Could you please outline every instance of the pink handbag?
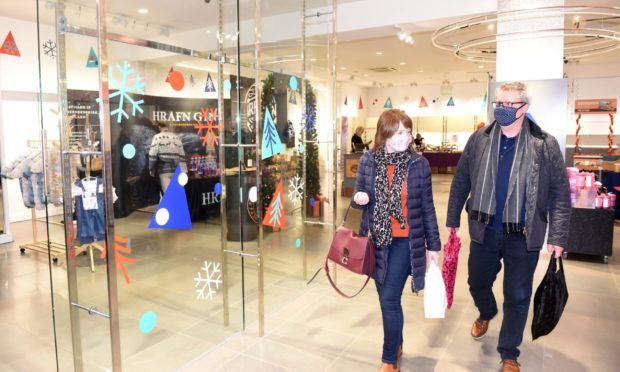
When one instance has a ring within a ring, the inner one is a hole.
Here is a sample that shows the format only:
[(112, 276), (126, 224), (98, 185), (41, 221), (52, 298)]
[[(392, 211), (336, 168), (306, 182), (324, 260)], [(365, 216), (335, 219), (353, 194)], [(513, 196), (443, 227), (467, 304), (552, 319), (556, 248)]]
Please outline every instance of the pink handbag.
[(453, 301), (458, 262), (458, 257), (461, 246), (461, 242), (456, 233), (456, 229), (452, 228), (447, 242), (444, 246), (444, 256), (442, 270), (442, 274), (446, 288), (447, 308), (450, 309), (452, 305)]

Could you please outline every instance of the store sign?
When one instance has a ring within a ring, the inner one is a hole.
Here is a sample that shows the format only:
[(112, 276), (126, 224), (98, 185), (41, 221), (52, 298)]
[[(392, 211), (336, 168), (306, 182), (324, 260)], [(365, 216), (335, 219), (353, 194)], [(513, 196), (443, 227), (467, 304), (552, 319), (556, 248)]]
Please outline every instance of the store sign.
[(610, 99), (593, 99), (575, 100), (575, 114), (613, 114), (617, 112), (617, 99), (608, 98)]

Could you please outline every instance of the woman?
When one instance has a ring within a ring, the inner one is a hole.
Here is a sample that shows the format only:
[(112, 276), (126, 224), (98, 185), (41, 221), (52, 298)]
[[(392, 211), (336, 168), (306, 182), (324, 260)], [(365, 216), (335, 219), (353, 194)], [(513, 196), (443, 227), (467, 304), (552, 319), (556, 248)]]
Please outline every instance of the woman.
[(357, 149), (359, 148), (363, 148), (368, 149), (369, 145), (372, 141), (367, 141), (369, 142), (364, 143), (362, 137), (361, 137), (365, 130), (363, 126), (358, 126), (355, 131), (354, 134), (351, 139), (351, 152), (353, 153), (357, 151), (362, 151)]
[(374, 148), (362, 156), (358, 170), (353, 206), (359, 208), (364, 208), (360, 234), (366, 236), (369, 230), (376, 247), (376, 263), (373, 275), (379, 296), (383, 320), (384, 338), (381, 371), (399, 371), (403, 340), (403, 312), (401, 304), (401, 297), (407, 277), (412, 274), (412, 290), (416, 293), (424, 288), (424, 279), (427, 258), (437, 263), (439, 259), (440, 241), (432, 192), (431, 171), (427, 160), (411, 149), (412, 137), (412, 123), (410, 118), (400, 110), (393, 109), (383, 112), (378, 121)]

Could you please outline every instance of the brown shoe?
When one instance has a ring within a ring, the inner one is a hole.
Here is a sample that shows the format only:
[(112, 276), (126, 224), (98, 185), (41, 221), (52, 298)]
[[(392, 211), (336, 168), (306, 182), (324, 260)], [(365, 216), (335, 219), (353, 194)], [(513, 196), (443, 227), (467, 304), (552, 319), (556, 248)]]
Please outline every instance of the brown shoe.
[(482, 320), (479, 318), (474, 321), (471, 331), (471, 336), (476, 340), (480, 339), (485, 336), (489, 326), (489, 320)]
[(400, 372), (400, 369), (398, 365), (397, 364), (383, 363), (382, 361), (379, 372)]
[(520, 365), (516, 360), (506, 359), (501, 361), (502, 367), (502, 372), (520, 372)]

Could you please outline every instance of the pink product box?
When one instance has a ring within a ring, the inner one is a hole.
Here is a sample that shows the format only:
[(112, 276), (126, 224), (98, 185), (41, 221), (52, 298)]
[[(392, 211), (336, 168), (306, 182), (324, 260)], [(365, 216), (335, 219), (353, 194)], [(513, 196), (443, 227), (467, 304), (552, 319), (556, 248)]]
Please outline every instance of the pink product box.
[(596, 208), (597, 193), (596, 190), (587, 190), (583, 189), (581, 190), (577, 190), (575, 204), (573, 205), (577, 208), (585, 208), (592, 209)]

